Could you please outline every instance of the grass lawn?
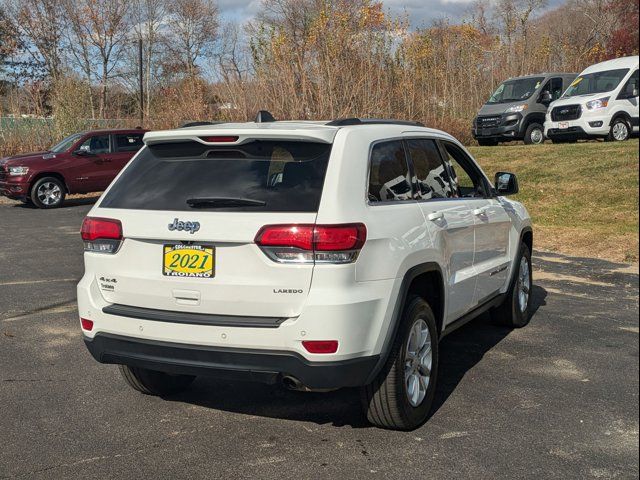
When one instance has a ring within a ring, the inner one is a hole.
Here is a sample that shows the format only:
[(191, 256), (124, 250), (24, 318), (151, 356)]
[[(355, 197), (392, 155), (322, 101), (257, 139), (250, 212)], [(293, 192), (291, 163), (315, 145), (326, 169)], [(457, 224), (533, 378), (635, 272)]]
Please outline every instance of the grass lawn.
[(624, 262), (638, 262), (638, 231), (639, 143), (637, 139), (622, 143), (593, 142), (561, 145), (546, 144), (541, 146), (505, 145), (494, 147), (471, 147), (470, 150), (490, 177), (497, 171), (509, 171), (518, 174), (520, 193), (513, 198), (523, 202), (531, 214), (535, 226), (534, 241), (537, 248), (579, 256), (597, 257)]

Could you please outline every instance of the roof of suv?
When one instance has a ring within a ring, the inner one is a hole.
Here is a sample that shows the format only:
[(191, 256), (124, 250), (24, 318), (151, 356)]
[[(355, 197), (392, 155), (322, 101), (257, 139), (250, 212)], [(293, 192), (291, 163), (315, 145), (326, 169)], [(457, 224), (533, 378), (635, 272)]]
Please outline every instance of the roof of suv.
[(346, 125), (331, 125), (336, 121), (281, 121), (258, 123), (254, 122), (228, 123), (195, 126), (172, 130), (156, 131), (146, 133), (144, 138), (145, 144), (151, 144), (179, 140), (194, 140), (203, 143), (230, 143), (228, 142), (203, 141), (202, 137), (213, 136), (235, 136), (249, 138), (271, 138), (286, 137), (292, 139), (321, 141), (330, 144), (339, 130), (345, 129), (349, 130), (374, 129), (380, 132), (381, 138), (390, 137), (409, 131), (442, 136), (453, 139), (453, 137), (445, 132), (410, 123), (392, 123), (395, 121), (373, 120), (374, 123), (366, 123)]

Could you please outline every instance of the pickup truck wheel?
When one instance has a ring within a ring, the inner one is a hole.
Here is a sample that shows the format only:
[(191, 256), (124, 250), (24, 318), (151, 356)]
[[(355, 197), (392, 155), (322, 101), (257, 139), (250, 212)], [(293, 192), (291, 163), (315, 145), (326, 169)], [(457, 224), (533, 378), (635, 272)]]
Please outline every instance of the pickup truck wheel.
[(520, 247), (520, 252), (515, 264), (517, 270), (512, 280), (504, 302), (499, 306), (492, 310), (491, 315), (498, 323), (511, 328), (520, 328), (525, 326), (529, 323), (531, 315), (532, 279), (531, 254), (527, 245), (522, 243)]
[(435, 318), (429, 305), (419, 296), (410, 296), (407, 301), (401, 324), (385, 366), (374, 381), (361, 389), (361, 397), (365, 413), (369, 422), (380, 427), (399, 430), (411, 430), (421, 425), (428, 417), (434, 399), (438, 365), (438, 331)]
[(32, 186), (30, 192), (30, 199), (36, 207), (44, 209), (57, 208), (63, 204), (66, 192), (63, 182), (54, 177), (44, 177), (37, 180)]
[(182, 375), (173, 375), (166, 373), (135, 367), (120, 364), (119, 368), (121, 374), (125, 380), (131, 387), (140, 392), (148, 395), (163, 396), (178, 393), (187, 389), (194, 380), (196, 376)]
[(536, 144), (536, 145), (544, 143), (544, 130), (543, 126), (537, 123), (532, 123), (527, 127), (524, 138), (524, 143), (528, 145), (532, 144)]

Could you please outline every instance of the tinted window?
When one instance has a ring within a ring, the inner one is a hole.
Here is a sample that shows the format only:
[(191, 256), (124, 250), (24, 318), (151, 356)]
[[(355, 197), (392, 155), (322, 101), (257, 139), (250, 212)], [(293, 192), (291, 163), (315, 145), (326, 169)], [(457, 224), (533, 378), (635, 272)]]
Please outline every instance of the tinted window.
[(404, 147), (402, 141), (390, 141), (376, 144), (372, 149), (370, 161), (370, 173), (368, 193), (368, 197), (370, 202), (407, 200), (412, 198), (412, 189), (410, 183), (410, 177), (406, 160)]
[[(197, 207), (220, 211), (250, 211), (259, 212), (286, 211), (315, 212), (318, 208), (331, 146), (326, 144), (303, 142), (271, 141), (254, 141), (240, 146), (220, 147), (206, 146), (196, 142), (186, 142), (162, 144), (145, 147), (114, 185), (101, 203), (101, 207), (152, 210), (168, 210), (187, 211)], [(186, 200), (201, 199), (230, 199), (251, 200), (264, 205), (202, 205), (190, 207)]]
[(116, 134), (115, 137), (115, 150), (118, 152), (130, 152), (139, 150), (143, 145), (143, 134)]
[(449, 182), (449, 176), (445, 170), (438, 148), (434, 140), (422, 139), (412, 139), (407, 142), (409, 153), (413, 164), (418, 197), (422, 199), (443, 198), (447, 198), (452, 196), (451, 186)]
[(451, 172), (451, 183), (454, 197), (461, 198), (485, 197), (485, 186), (481, 175), (473, 165), (471, 160), (459, 147), (447, 142), (442, 142), (445, 148), (446, 156), (445, 160)]
[(109, 153), (109, 145), (110, 139), (109, 135), (95, 135), (86, 139), (82, 144), (79, 149), (95, 154)]

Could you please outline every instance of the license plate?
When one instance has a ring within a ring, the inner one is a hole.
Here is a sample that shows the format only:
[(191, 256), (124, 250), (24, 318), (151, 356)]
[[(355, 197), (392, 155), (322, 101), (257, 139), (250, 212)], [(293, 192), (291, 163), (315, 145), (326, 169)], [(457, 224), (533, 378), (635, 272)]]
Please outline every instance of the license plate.
[(558, 124), (558, 128), (561, 129), (568, 129), (569, 127), (569, 123), (567, 122), (561, 122)]
[(172, 244), (163, 246), (163, 275), (177, 277), (213, 278), (215, 273), (215, 250), (213, 246)]

